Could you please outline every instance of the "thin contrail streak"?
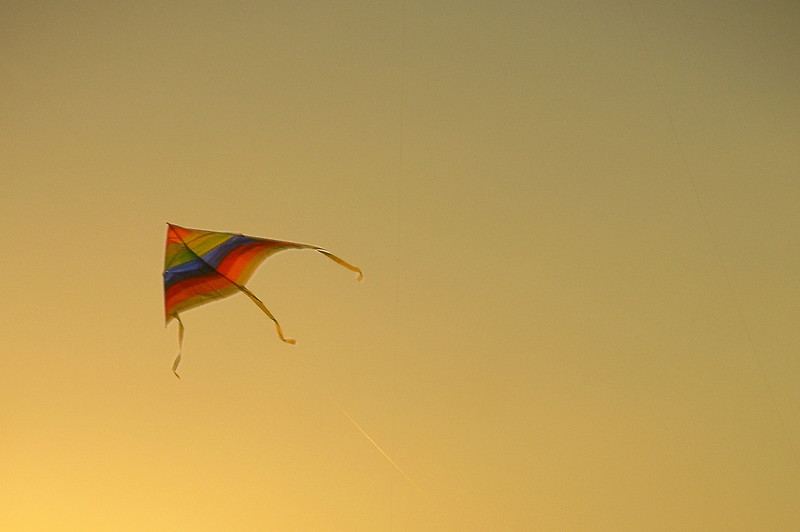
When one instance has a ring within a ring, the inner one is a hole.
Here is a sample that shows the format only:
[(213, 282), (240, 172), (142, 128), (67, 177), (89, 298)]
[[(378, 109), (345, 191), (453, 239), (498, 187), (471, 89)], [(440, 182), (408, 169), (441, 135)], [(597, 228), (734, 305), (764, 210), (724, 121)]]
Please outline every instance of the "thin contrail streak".
[(395, 468), (404, 478), (416, 488), (419, 493), (423, 493), (421, 489), (398, 465), (377, 443), (343, 408), (330, 394), (329, 397), (336, 405), (347, 419), (366, 437), (369, 441)]

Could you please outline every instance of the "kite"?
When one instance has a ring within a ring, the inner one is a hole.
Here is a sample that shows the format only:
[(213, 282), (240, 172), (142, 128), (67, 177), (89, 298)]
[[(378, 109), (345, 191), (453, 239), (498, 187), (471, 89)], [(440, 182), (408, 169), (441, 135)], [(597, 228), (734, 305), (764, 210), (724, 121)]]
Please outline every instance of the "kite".
[(167, 231), (164, 272), (165, 318), (166, 326), (174, 319), (178, 322), (179, 351), (171, 369), (179, 377), (177, 369), (181, 360), (184, 329), (179, 313), (240, 292), (247, 296), (274, 322), (279, 338), (286, 343), (294, 344), (296, 340), (285, 337), (278, 321), (259, 298), (244, 286), (255, 270), (265, 259), (278, 252), (288, 249), (312, 249), (356, 273), (359, 281), (364, 277), (361, 270), (320, 247), (299, 243), (261, 238), (229, 233), (191, 229), (167, 223)]

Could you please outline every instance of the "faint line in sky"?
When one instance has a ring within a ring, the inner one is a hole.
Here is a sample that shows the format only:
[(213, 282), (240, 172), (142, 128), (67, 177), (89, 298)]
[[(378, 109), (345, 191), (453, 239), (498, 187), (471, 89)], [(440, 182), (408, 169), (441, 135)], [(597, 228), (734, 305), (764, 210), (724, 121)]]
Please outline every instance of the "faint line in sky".
[(774, 409), (795, 462), (795, 466), (800, 466), (800, 459), (788, 431), (784, 417), (778, 405), (777, 400), (768, 379), (758, 350), (743, 312), (729, 272), (718, 245), (716, 237), (707, 214), (706, 209), (698, 190), (686, 156), (675, 126), (672, 114), (665, 98), (657, 75), (632, 2), (628, 1), (629, 6), (636, 29), (645, 53), (650, 71), (669, 122), (674, 140), (678, 148), (688, 180), (693, 190), (696, 202), (703, 218), (718, 261), (722, 270), (739, 316), (740, 321), (747, 337), (750, 347), (759, 369), (762, 380), (769, 394)]
[(343, 414), (372, 444), (395, 468), (406, 480), (416, 488), (418, 492), (422, 494), (422, 490), (376, 442), (347, 412), (338, 401), (335, 400), (329, 392), (329, 397), (334, 404), (338, 407)]

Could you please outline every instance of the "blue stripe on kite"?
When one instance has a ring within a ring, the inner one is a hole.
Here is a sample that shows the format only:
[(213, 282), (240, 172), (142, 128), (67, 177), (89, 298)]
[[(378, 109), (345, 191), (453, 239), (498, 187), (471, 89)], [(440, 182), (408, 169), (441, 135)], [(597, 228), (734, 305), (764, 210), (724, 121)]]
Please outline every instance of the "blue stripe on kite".
[(234, 235), (229, 239), (222, 243), (199, 258), (190, 261), (168, 269), (164, 273), (164, 283), (165, 289), (181, 281), (192, 278), (208, 276), (216, 273), (216, 269), (226, 256), (239, 247), (249, 244), (256, 241), (255, 239), (239, 235)]
[(204, 263), (199, 258), (169, 269), (164, 272), (164, 284), (165, 290), (175, 284), (184, 280), (211, 275), (215, 275), (215, 270)]
[(254, 239), (241, 235), (233, 235), (233, 236), (205, 254), (202, 257), (205, 262), (216, 269), (228, 254), (239, 247), (255, 242)]

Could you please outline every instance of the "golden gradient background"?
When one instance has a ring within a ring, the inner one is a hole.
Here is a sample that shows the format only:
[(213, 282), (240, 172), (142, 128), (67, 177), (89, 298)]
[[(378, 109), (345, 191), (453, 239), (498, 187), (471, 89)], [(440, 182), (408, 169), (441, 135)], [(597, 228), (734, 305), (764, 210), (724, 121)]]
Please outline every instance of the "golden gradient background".
[[(7, 530), (271, 530), (281, 531), (692, 530), (799, 530), (800, 509), (800, 3), (787, 1), (697, 2), (408, 2), (1, 2), (0, 7), (0, 211), (3, 288), (0, 325), (0, 525)], [(364, 269), (364, 282), (312, 252), (286, 252), (267, 261), (249, 283), (299, 344), (281, 344), (270, 322), (245, 298), (236, 296), (187, 313), (182, 381), (169, 371), (177, 347), (175, 326), (163, 327), (162, 271), (165, 222), (320, 244)], [(333, 397), (422, 488), (418, 493), (342, 414)]]

